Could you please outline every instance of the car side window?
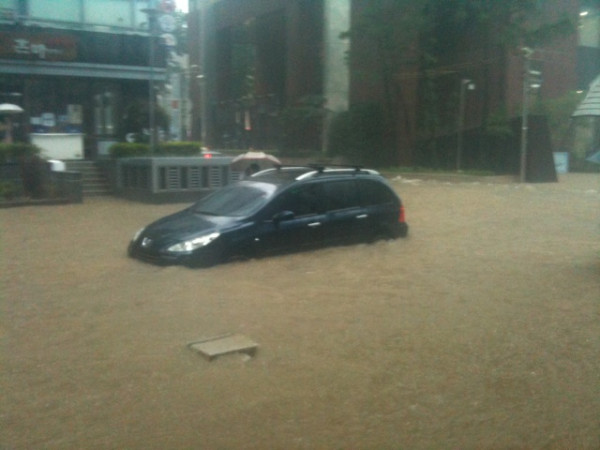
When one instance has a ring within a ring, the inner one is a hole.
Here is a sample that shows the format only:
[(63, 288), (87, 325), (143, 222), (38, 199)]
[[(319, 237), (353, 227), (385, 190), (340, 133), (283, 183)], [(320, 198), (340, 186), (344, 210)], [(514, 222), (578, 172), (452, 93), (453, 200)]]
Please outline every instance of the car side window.
[(371, 180), (359, 180), (360, 199), (362, 206), (386, 204), (387, 203), (393, 203), (397, 201), (393, 192), (384, 184)]
[(292, 211), (296, 217), (318, 214), (323, 211), (320, 189), (318, 184), (311, 183), (310, 184), (294, 187), (281, 195), (279, 199), (277, 199), (275, 207), (278, 210), (275, 212), (288, 211)]
[(358, 194), (356, 184), (354, 180), (338, 180), (340, 181), (327, 182), (322, 185), (324, 205), (328, 211), (342, 210), (359, 206)]

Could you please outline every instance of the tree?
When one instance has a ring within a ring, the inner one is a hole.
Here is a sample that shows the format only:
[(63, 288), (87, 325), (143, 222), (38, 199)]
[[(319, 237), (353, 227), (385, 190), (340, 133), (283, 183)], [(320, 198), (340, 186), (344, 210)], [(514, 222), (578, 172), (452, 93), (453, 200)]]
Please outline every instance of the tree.
[[(126, 106), (120, 125), (119, 133), (124, 138), (131, 133), (135, 136), (136, 142), (146, 142), (149, 138), (149, 102), (144, 99), (139, 99), (133, 101)], [(154, 104), (155, 120), (155, 124), (158, 129), (168, 130), (169, 126), (169, 116), (160, 105)]]
[[(440, 136), (453, 134), (455, 130), (455, 107), (457, 103), (457, 87), (461, 77), (474, 72), (478, 74), (478, 93), (483, 96), (481, 117), (484, 128), (490, 116), (503, 107), (502, 99), (492, 98), (492, 92), (503, 91), (490, 89), (491, 85), (500, 82), (492, 74), (493, 65), (503, 66), (507, 53), (525, 45), (536, 46), (558, 35), (567, 33), (574, 29), (566, 14), (550, 22), (539, 20), (540, 13), (560, 3), (555, 0), (363, 0), (354, 2), (358, 7), (352, 28), (341, 37), (353, 39), (349, 59), (353, 80), (361, 81), (368, 76), (370, 84), (378, 86), (379, 100), (383, 104), (387, 134), (385, 141), (390, 145), (399, 145), (399, 162), (410, 161), (417, 137), (429, 146), (436, 146)], [(407, 94), (418, 84), (418, 105), (410, 104)]]
[(411, 142), (412, 132), (411, 115), (405, 93), (403, 81), (399, 74), (416, 63), (418, 35), (427, 25), (422, 14), (422, 0), (365, 0), (353, 3), (358, 9), (351, 29), (341, 35), (342, 39), (352, 39), (352, 48), (348, 60), (355, 80), (376, 92), (382, 106), (384, 123), (382, 145), (388, 149), (394, 149), (401, 135)]

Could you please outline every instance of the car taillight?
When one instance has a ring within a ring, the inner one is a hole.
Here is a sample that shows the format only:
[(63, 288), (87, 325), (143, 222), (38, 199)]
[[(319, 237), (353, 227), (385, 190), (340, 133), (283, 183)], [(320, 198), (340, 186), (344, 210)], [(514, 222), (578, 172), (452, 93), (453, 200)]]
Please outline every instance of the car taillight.
[(206, 159), (208, 159), (212, 158), (212, 154), (208, 153), (206, 154), (205, 154), (202, 156)]
[(405, 223), (405, 213), (404, 206), (400, 206), (399, 214), (398, 218), (398, 222), (401, 223)]

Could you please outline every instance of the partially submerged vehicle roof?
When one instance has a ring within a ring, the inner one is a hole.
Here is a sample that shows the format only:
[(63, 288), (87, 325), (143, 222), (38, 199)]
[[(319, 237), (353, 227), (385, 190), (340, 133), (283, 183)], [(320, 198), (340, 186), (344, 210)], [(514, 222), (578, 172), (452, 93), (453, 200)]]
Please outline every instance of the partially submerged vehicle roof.
[(377, 171), (370, 169), (365, 169), (359, 166), (336, 166), (314, 165), (306, 166), (278, 166), (274, 168), (263, 170), (252, 175), (246, 180), (253, 181), (258, 181), (270, 183), (278, 185), (284, 185), (299, 181), (316, 178), (333, 176), (348, 175), (380, 175)]

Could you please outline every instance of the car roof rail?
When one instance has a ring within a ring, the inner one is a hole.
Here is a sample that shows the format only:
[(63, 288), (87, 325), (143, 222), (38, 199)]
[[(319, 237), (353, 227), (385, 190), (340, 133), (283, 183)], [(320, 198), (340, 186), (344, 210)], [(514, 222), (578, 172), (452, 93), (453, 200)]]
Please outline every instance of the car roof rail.
[(317, 173), (338, 174), (358, 173), (369, 174), (379, 174), (378, 172), (372, 169), (367, 169), (360, 165), (336, 164), (309, 164), (308, 166), (314, 169)]
[(322, 175), (353, 175), (358, 174), (379, 175), (379, 172), (371, 169), (365, 169), (359, 166), (337, 165), (318, 165), (314, 164), (308, 166), (313, 169), (313, 170), (300, 175), (295, 179), (299, 181)]
[(296, 165), (289, 165), (277, 164), (273, 166), (275, 167), (260, 170), (260, 171), (253, 174), (250, 176), (253, 177), (260, 176), (271, 173), (271, 174), (280, 172), (300, 170), (310, 171), (312, 169), (306, 166)]
[(320, 172), (324, 172), (325, 170), (333, 168), (350, 170), (359, 171), (363, 169), (363, 166), (359, 165), (345, 164), (329, 164), (315, 163), (311, 163), (307, 166)]
[(304, 170), (306, 171), (298, 175), (295, 179), (299, 181), (311, 178), (322, 174), (331, 175), (365, 174), (372, 175), (379, 175), (379, 172), (372, 169), (366, 169), (359, 165), (329, 164), (324, 164), (312, 163), (307, 165), (286, 165), (280, 164), (276, 165), (272, 168), (262, 170), (252, 175), (251, 177), (257, 177), (280, 172)]

